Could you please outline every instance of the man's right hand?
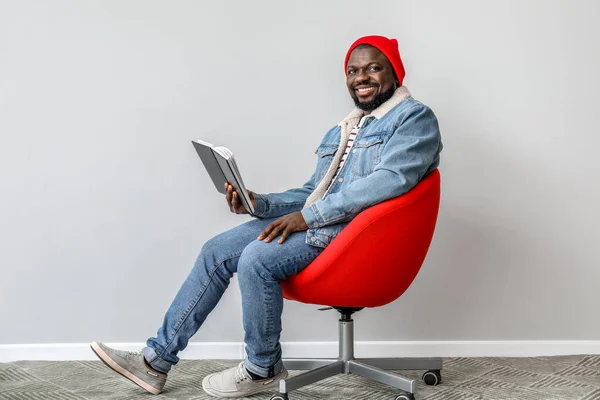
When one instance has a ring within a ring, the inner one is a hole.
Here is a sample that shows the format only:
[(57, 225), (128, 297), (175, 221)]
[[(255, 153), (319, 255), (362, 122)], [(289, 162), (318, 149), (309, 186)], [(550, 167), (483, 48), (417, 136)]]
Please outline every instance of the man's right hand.
[[(240, 201), (238, 193), (234, 189), (233, 185), (225, 183), (226, 197), (227, 202), (232, 213), (241, 214), (248, 214), (248, 211), (244, 207), (241, 201)], [(256, 208), (256, 203), (253, 191), (247, 190), (249, 196), (254, 208)]]

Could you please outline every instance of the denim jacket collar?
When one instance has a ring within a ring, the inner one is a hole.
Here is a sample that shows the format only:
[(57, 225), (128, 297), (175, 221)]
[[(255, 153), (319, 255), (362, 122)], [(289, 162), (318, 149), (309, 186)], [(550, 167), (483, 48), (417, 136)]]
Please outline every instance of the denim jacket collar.
[[(392, 97), (370, 113), (369, 116), (373, 116), (374, 118), (379, 119), (400, 103), (407, 98), (411, 96), (411, 94), (408, 89), (404, 86), (399, 86), (395, 91)], [(356, 107), (355, 107), (346, 118), (345, 118), (337, 125), (342, 126), (347, 123), (352, 126), (358, 123), (363, 115), (363, 111)]]
[[(308, 197), (303, 207), (307, 207), (325, 195), (331, 182), (335, 174), (346, 149), (352, 126), (358, 124), (363, 114), (362, 110), (356, 108), (339, 124), (341, 128), (339, 146), (325, 175), (313, 191)], [(387, 113), (404, 100), (410, 97), (410, 93), (406, 87), (402, 86), (397, 88), (391, 98), (372, 111), (369, 115), (377, 119), (382, 118)]]

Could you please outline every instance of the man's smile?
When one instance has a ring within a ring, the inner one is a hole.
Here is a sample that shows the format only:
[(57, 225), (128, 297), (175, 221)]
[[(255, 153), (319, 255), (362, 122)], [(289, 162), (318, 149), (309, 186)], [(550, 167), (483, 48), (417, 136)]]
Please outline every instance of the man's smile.
[(355, 91), (358, 97), (366, 97), (371, 95), (377, 88), (376, 86), (361, 86), (355, 88)]

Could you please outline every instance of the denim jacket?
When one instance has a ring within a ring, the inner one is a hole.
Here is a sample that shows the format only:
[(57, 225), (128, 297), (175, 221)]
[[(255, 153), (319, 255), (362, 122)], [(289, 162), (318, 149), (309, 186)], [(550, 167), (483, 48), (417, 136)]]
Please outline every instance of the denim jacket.
[(413, 188), (421, 179), (438, 167), (442, 143), (437, 119), (431, 109), (414, 99), (404, 86), (395, 91), (394, 96), (370, 113), (358, 133), (352, 149), (333, 184), (323, 196), (309, 204), (305, 203), (327, 172), (339, 147), (343, 129), (351, 129), (360, 119), (362, 112), (356, 108), (342, 121), (327, 132), (315, 152), (317, 159), (316, 169), (308, 181), (300, 188), (291, 189), (281, 193), (255, 194), (256, 206), (253, 216), (259, 218), (279, 217), (300, 210), (309, 228), (306, 235), (306, 244), (325, 248), (356, 215), (365, 209), (380, 202), (399, 196)]

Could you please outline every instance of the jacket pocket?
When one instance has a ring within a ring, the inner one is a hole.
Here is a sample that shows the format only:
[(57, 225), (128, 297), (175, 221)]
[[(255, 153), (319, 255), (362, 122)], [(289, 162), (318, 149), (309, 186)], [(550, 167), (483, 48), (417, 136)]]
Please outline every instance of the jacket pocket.
[(372, 173), (376, 165), (380, 162), (381, 156), (381, 149), (383, 141), (384, 141), (382, 137), (377, 137), (370, 136), (361, 139), (354, 144), (353, 152), (354, 159), (353, 178), (357, 178), (364, 177)]
[(329, 168), (332, 162), (334, 156), (337, 151), (338, 146), (334, 144), (322, 144), (316, 149), (315, 153), (318, 158), (317, 162), (316, 175), (316, 179), (317, 185), (324, 176)]

